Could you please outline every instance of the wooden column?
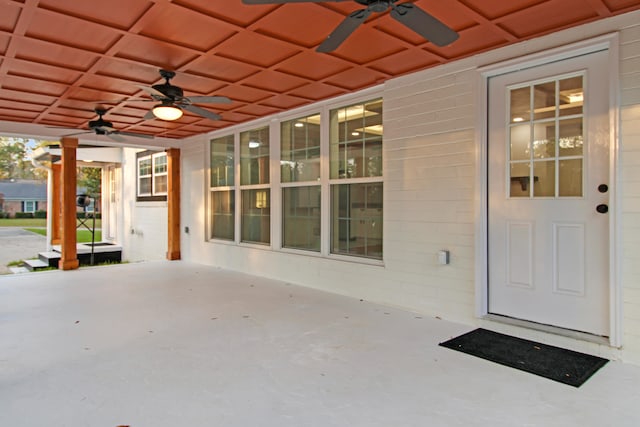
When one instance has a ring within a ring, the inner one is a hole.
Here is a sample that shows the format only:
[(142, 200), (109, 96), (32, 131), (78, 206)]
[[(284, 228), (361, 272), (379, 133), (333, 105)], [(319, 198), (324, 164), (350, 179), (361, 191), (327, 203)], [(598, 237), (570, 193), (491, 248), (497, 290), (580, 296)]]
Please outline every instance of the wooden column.
[(178, 260), (181, 258), (180, 247), (180, 149), (175, 148), (167, 149), (168, 173), (168, 193), (167, 197), (168, 211), (168, 243), (167, 260)]
[(49, 208), (49, 215), (51, 215), (51, 245), (57, 245), (61, 244), (61, 164), (57, 163), (51, 164), (52, 182), (51, 206)]
[(76, 162), (76, 152), (78, 145), (78, 140), (74, 138), (62, 138), (60, 142), (62, 154), (61, 170), (62, 186), (62, 200), (61, 200), (62, 224), (61, 258), (59, 262), (59, 268), (63, 270), (77, 269), (79, 265), (79, 261), (77, 257), (76, 238), (76, 228), (77, 224), (76, 209), (76, 189), (77, 185)]

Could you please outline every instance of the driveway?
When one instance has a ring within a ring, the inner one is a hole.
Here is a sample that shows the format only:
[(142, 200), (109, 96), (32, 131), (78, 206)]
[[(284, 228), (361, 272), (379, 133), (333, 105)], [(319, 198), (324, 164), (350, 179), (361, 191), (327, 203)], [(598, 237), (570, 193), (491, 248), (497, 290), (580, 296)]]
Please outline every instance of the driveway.
[(46, 250), (46, 237), (30, 232), (18, 227), (0, 227), (0, 274), (7, 274), (12, 273), (7, 266), (9, 262), (32, 258), (36, 258), (38, 253)]

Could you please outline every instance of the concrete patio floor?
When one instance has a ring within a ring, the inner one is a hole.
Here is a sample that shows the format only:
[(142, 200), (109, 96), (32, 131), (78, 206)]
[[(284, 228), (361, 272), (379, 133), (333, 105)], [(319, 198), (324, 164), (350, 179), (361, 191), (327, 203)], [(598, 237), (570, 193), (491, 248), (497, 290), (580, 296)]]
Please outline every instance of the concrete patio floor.
[(24, 427), (100, 426), (163, 427), (238, 426), (316, 427), (497, 426), (640, 426), (640, 367), (616, 362), (609, 363), (578, 389), (437, 346), (439, 342), (468, 331), (473, 327), (253, 276), (185, 262), (152, 262), (14, 275), (0, 277), (0, 426)]

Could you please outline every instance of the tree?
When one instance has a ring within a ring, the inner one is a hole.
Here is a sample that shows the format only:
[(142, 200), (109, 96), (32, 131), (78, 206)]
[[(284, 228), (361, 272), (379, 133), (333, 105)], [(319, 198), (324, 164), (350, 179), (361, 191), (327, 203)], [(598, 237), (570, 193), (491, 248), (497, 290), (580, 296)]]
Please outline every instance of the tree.
[(46, 179), (46, 171), (35, 167), (31, 162), (29, 158), (31, 147), (36, 145), (37, 141), (14, 137), (0, 137), (0, 179), (33, 179), (42, 180)]
[(99, 198), (101, 193), (101, 174), (102, 170), (101, 168), (87, 167), (78, 168), (77, 175), (77, 180), (78, 186), (85, 187), (88, 195), (92, 197)]

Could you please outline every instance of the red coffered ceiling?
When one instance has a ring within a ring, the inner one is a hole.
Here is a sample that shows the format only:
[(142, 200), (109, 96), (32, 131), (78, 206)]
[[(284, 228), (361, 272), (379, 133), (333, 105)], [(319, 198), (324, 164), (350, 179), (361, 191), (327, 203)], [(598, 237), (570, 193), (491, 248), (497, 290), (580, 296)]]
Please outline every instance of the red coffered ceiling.
[(105, 116), (118, 130), (153, 134), (160, 137), (181, 138), (222, 128), (374, 85), (391, 78), (534, 37), (640, 8), (640, 2), (632, 0), (418, 0), (413, 2), (458, 32), (461, 38), (449, 46), (437, 47), (392, 19), (388, 13), (374, 14), (333, 53), (318, 53), (314, 50), (348, 14), (363, 7), (354, 1), (336, 1), (248, 6), (237, 0), (0, 0), (0, 121), (33, 123), (83, 129), (95, 115), (92, 110), (99, 101), (117, 101), (129, 98), (149, 98), (137, 85), (151, 85), (163, 82), (158, 73), (160, 67), (178, 72), (172, 83), (183, 88), (186, 95), (221, 95), (231, 98), (232, 104), (215, 104), (202, 106), (221, 115), (223, 120), (213, 121), (188, 113), (176, 122), (142, 119), (153, 103), (129, 101), (103, 104), (111, 110)]

